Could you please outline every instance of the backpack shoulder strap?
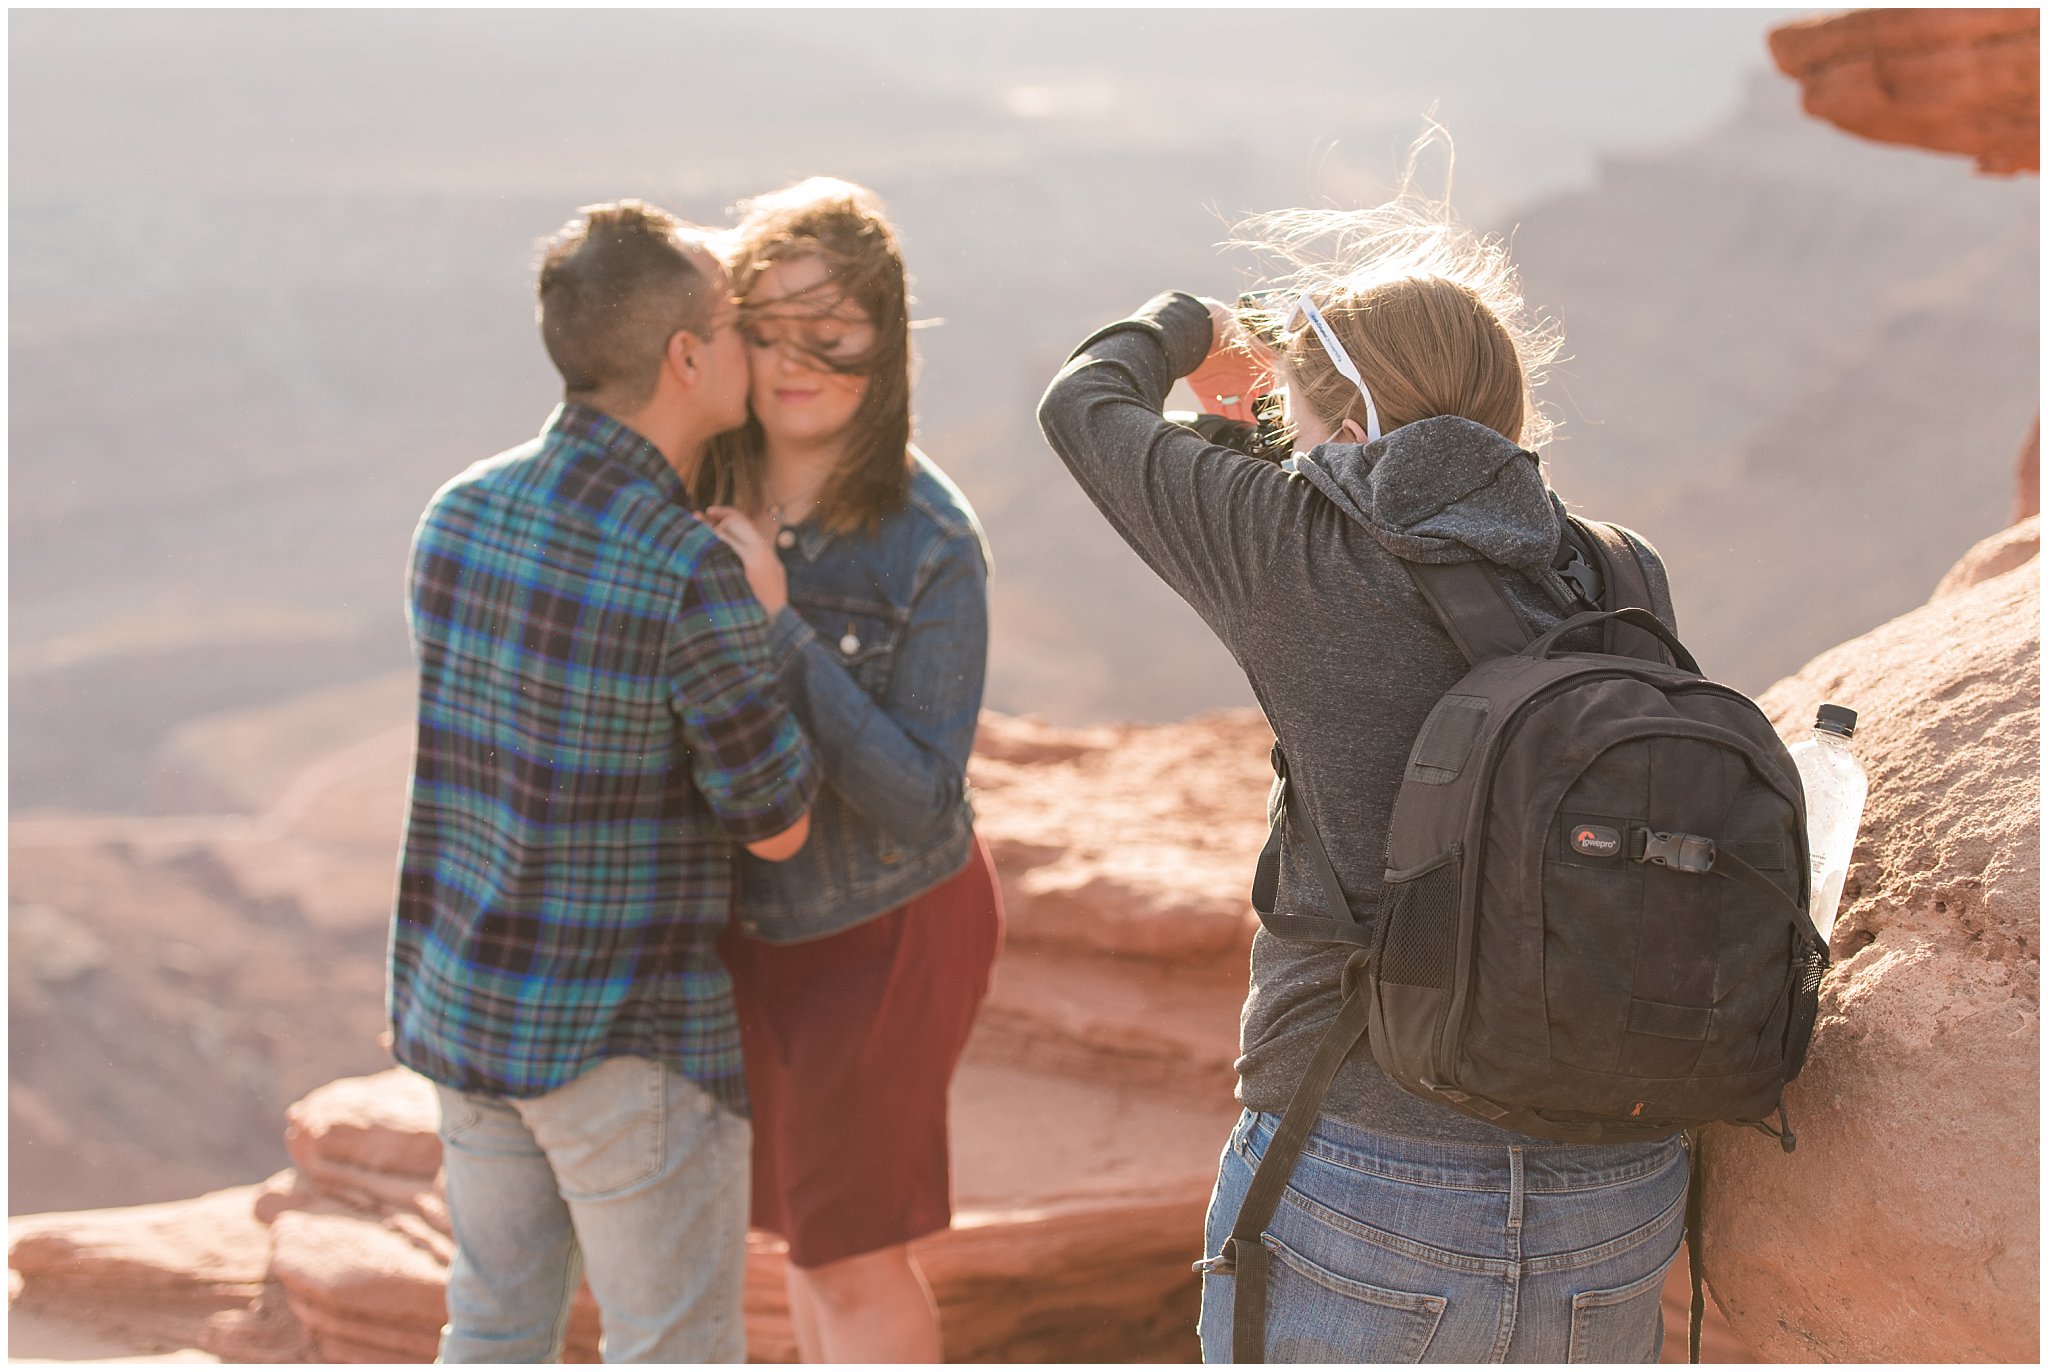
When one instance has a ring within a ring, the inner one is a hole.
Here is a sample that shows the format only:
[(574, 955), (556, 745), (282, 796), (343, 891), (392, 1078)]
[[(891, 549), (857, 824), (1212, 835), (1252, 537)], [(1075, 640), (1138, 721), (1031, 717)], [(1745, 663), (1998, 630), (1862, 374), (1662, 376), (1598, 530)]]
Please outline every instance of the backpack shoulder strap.
[(1703, 1275), (1703, 1212), (1705, 1180), (1702, 1152), (1703, 1132), (1696, 1129), (1686, 1132), (1685, 1141), (1689, 1162), (1685, 1233), (1690, 1285), (1690, 1297), (1688, 1315), (1688, 1363), (1699, 1364), (1704, 1312)]
[[(1642, 562), (1639, 542), (1620, 527), (1567, 514), (1552, 567), (1537, 580), (1567, 616), (1582, 609), (1644, 608), (1670, 623), (1669, 608), (1653, 589)], [(1537, 636), (1507, 594), (1500, 569), (1488, 561), (1477, 559), (1461, 563), (1431, 564), (1403, 561), (1404, 567), (1441, 624), (1470, 663), (1518, 652)], [(1668, 662), (1663, 646), (1651, 636), (1617, 621), (1608, 621), (1602, 644), (1604, 652)]]
[(1497, 568), (1480, 558), (1468, 562), (1429, 564), (1402, 561), (1403, 566), (1443, 627), (1470, 663), (1517, 653), (1537, 636), (1508, 598)]
[(1261, 1237), (1276, 1212), (1301, 1151), (1320, 1116), (1323, 1103), (1337, 1073), (1354, 1048), (1367, 1034), (1370, 1009), (1363, 974), (1369, 959), (1363, 950), (1352, 953), (1340, 980), (1341, 1007), (1317, 1047), (1256, 1170), (1220, 1252), (1194, 1264), (1196, 1272), (1234, 1275), (1232, 1363), (1264, 1363), (1270, 1257)]
[[(1596, 570), (1600, 585), (1599, 601), (1604, 609), (1641, 608), (1668, 620), (1668, 607), (1658, 605), (1635, 542), (1618, 525), (1570, 516), (1565, 532)], [(1604, 650), (1608, 653), (1668, 663), (1673, 659), (1657, 638), (1620, 620), (1608, 620), (1605, 626)]]
[[(1252, 892), (1252, 904), (1259, 919), (1269, 932), (1287, 938), (1345, 942), (1364, 948), (1368, 931), (1359, 923), (1345, 895), (1314, 824), (1296, 793), (1289, 777), (1285, 755), (1276, 740), (1270, 755), (1280, 793), (1266, 842), (1258, 858)], [(1290, 826), (1299, 823), (1301, 837), (1329, 904), (1327, 919), (1276, 910), (1279, 869), (1284, 839)]]

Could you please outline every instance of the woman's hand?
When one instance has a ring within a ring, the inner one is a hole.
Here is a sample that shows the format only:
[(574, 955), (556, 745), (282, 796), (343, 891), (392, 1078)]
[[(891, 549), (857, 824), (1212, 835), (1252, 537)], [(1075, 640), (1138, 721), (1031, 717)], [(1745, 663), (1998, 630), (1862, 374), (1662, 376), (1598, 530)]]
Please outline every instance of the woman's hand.
[(709, 506), (703, 512), (703, 518), (720, 540), (733, 549), (740, 558), (750, 587), (768, 616), (773, 617), (788, 603), (787, 576), (771, 535), (764, 532), (736, 508), (723, 506)]
[(1219, 414), (1248, 423), (1256, 422), (1251, 401), (1272, 388), (1272, 354), (1245, 329), (1232, 308), (1215, 299), (1199, 298), (1208, 309), (1212, 324), (1212, 343), (1207, 357), (1186, 379), (1204, 412)]

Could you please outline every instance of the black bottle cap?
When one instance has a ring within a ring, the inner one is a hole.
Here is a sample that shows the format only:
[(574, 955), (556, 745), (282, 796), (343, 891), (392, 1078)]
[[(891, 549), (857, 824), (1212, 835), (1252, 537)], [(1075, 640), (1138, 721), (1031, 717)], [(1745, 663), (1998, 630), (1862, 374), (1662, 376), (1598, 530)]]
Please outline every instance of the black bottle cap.
[(1815, 727), (1845, 737), (1853, 737), (1858, 717), (1856, 710), (1833, 704), (1822, 704), (1818, 709)]

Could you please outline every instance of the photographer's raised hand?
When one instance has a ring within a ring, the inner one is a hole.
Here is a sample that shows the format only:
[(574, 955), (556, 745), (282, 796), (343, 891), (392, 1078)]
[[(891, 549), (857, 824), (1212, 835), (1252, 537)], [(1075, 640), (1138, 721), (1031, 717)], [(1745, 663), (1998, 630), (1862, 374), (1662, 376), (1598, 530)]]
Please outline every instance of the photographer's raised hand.
[(1132, 315), (1096, 331), (1075, 351), (1040, 401), (1038, 417), (1048, 443), (1122, 538), (1213, 627), (1257, 600), (1260, 578), (1281, 544), (1298, 538), (1301, 494), (1276, 465), (1212, 441), (1161, 413), (1176, 378), (1189, 377), (1205, 407), (1233, 394), (1250, 399), (1261, 358), (1243, 341), (1225, 305), (1176, 292), (1155, 296)]
[(772, 540), (737, 508), (713, 505), (706, 508), (701, 515), (717, 537), (740, 557), (749, 585), (767, 615), (773, 617), (788, 603), (787, 574)]
[(1203, 411), (1248, 423), (1257, 422), (1251, 405), (1254, 397), (1272, 389), (1272, 353), (1245, 329), (1232, 307), (1212, 298), (1196, 297), (1209, 311), (1212, 333), (1209, 351), (1201, 364), (1185, 378)]

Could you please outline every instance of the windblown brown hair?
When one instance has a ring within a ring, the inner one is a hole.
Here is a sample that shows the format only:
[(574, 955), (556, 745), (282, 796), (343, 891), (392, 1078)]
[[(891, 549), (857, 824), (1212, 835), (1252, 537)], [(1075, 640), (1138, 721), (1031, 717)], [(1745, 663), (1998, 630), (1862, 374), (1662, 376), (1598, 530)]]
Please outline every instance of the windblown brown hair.
[(635, 198), (583, 207), (575, 218), (542, 244), (536, 291), (538, 321), (546, 353), (563, 379), (566, 398), (615, 413), (637, 409), (652, 396), (668, 341), (680, 330), (702, 335), (711, 317), (715, 285), (688, 250), (706, 247), (706, 236), (663, 210)]
[[(876, 330), (873, 346), (864, 357), (819, 365), (868, 376), (867, 388), (852, 420), (846, 455), (821, 495), (819, 518), (834, 533), (871, 531), (907, 500), (911, 475), (911, 356), (908, 282), (897, 237), (878, 196), (868, 189), (836, 178), (814, 177), (742, 203), (740, 221), (726, 240), (726, 252), (744, 317), (747, 296), (762, 271), (773, 262), (817, 256), (829, 271), (828, 285), (864, 311)], [(752, 416), (743, 427), (712, 441), (692, 489), (697, 503), (729, 503), (754, 514), (764, 504), (764, 433)]]
[(1334, 428), (1349, 418), (1365, 429), (1365, 407), (1356, 387), (1336, 369), (1312, 327), (1292, 316), (1295, 296), (1308, 291), (1373, 394), (1383, 433), (1431, 416), (1457, 415), (1487, 426), (1526, 449), (1539, 450), (1556, 428), (1536, 402), (1535, 389), (1563, 346), (1554, 322), (1531, 317), (1502, 239), (1475, 233), (1455, 220), (1446, 198), (1432, 201), (1412, 190), (1419, 157), (1439, 144), (1449, 151), (1449, 136), (1435, 126), (1414, 145), (1398, 196), (1386, 204), (1360, 211), (1294, 210), (1258, 216), (1239, 226), (1232, 243), (1260, 250), (1294, 269), (1278, 280), (1272, 309), (1245, 315), (1252, 330), (1274, 341), (1302, 401)]

